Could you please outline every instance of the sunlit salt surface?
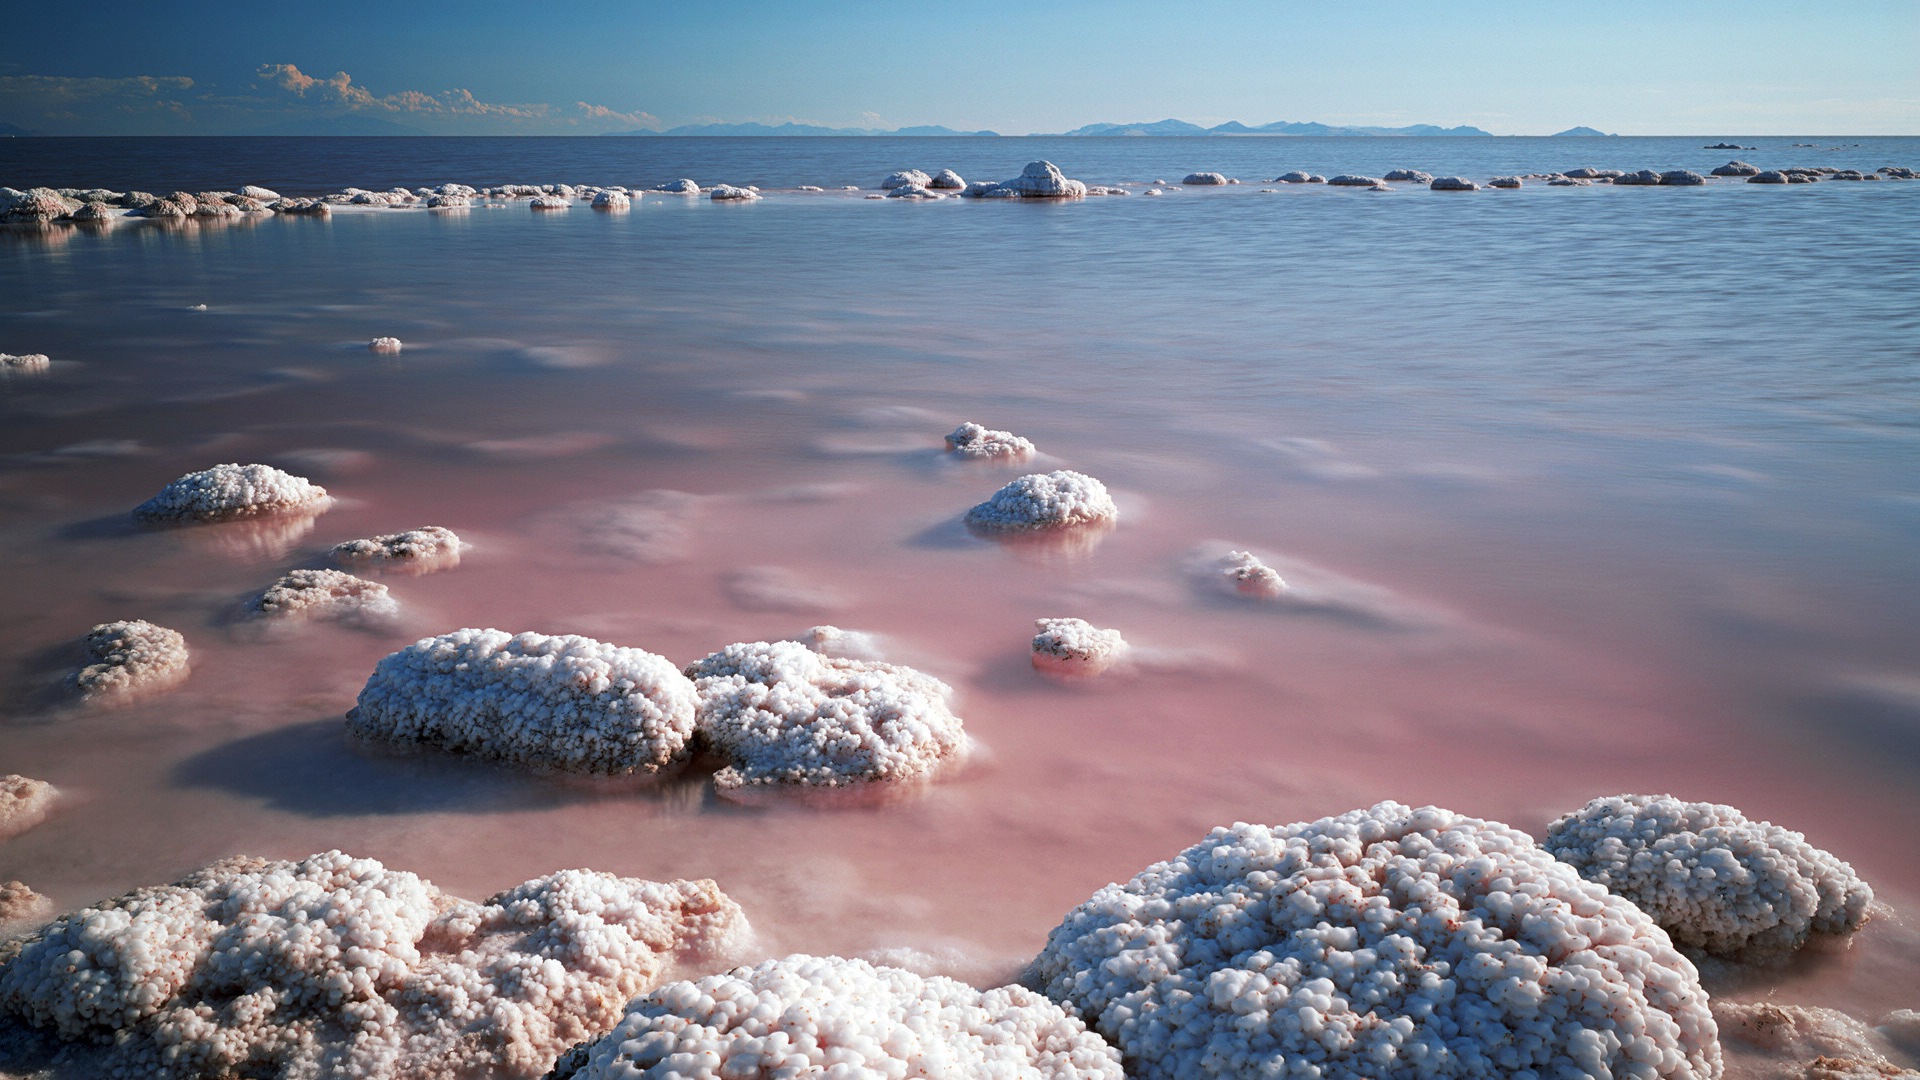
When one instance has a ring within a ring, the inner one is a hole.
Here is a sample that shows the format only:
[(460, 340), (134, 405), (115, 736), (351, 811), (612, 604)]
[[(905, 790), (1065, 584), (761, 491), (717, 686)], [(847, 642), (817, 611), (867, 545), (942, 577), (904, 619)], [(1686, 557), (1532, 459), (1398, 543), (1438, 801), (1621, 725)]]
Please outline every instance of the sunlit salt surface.
[[(623, 213), (530, 213), (522, 204), (0, 230), (0, 347), (54, 357), (48, 370), (0, 382), (0, 767), (58, 787), (55, 812), (0, 845), (0, 872), (67, 912), (235, 855), (294, 860), (336, 848), (415, 872), (454, 896), (482, 898), (566, 866), (655, 880), (714, 878), (760, 931), (754, 957), (915, 955), (984, 989), (1012, 980), (1074, 905), (1238, 820), (1279, 828), (1393, 800), (1509, 824), (1532, 835), (1596, 797), (1639, 791), (1738, 807), (1849, 863), (1877, 896), (1866, 926), (1770, 965), (1702, 964), (1714, 1000), (1836, 1010), (1871, 1028), (1920, 1002), (1920, 696), (1916, 378), (1919, 182), (1552, 187), (1441, 194), (1407, 181), (1384, 193), (1267, 179), (1412, 170), (1484, 180), (1583, 166), (1709, 172), (1727, 158), (1693, 140), (1041, 140), (830, 140), (344, 141), (331, 158), (235, 140), (230, 160), (187, 145), (82, 146), (62, 174), (4, 139), (0, 182), (197, 191), (256, 183), (293, 197), (362, 186), (578, 181), (647, 190), (678, 177), (762, 188), (758, 202), (645, 196)], [(828, 620), (875, 636), (886, 658), (948, 684), (976, 748), (965, 770), (886, 806), (742, 805), (715, 793), (711, 761), (647, 790), (609, 790), (496, 763), (349, 740), (344, 718), (380, 659), (422, 638), (472, 626), (585, 636), (687, 665), (732, 643), (791, 639)], [(443, 573), (382, 578), (402, 614), (387, 628), (295, 620), (270, 637), (236, 632), (234, 608), (292, 570), (325, 567), (332, 546), (427, 521), (472, 545)], [(328, 511), (154, 530), (128, 514), (174, 479), (225, 462), (271, 464), (327, 489)], [(174, 689), (109, 710), (39, 695), (73, 672), (91, 626), (136, 618), (181, 632), (194, 673)], [(966, 511), (1026, 469), (1098, 476), (1119, 509), (1117, 527), (1071, 544), (1014, 544), (967, 529)], [(864, 201), (891, 171), (1011, 178), (1037, 157), (1092, 185), (1135, 185), (1211, 170), (1247, 183), (1168, 189), (1165, 199)], [(1034, 620), (1065, 615), (1124, 630), (1134, 655), (1125, 679), (1049, 681), (1030, 662)], [(1761, 167), (1920, 165), (1920, 141), (1779, 139), (1739, 156)], [(971, 417), (1043, 448), (1020, 467), (954, 460), (944, 438)], [(1317, 605), (1240, 594), (1218, 561), (1245, 551)], [(1723, 1037), (1730, 1077), (1772, 1075), (1775, 1051)], [(1875, 1051), (1909, 1066), (1914, 1046), (1876, 1035)]]

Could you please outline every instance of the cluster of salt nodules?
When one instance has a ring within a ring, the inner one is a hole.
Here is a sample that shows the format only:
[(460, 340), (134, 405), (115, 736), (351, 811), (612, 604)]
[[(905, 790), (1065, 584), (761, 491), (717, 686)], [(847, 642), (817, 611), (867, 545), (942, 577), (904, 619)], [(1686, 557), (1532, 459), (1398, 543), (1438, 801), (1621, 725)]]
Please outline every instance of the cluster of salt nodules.
[(142, 620), (126, 620), (94, 625), (84, 640), (92, 660), (73, 674), (73, 687), (84, 697), (91, 700), (121, 700), (170, 689), (186, 679), (190, 673), (189, 652), (180, 632)]
[(1027, 457), (1035, 453), (1035, 446), (1030, 440), (1007, 431), (988, 428), (970, 421), (964, 422), (945, 438), (947, 450), (959, 457), (975, 459), (1018, 459)]
[(1083, 182), (1068, 178), (1051, 162), (1041, 160), (1028, 163), (1020, 176), (998, 183), (976, 181), (968, 185), (960, 194), (970, 198), (1079, 198), (1087, 195), (1087, 187)]
[[(1740, 1004), (1716, 998), (1712, 1006), (1721, 1039), (1731, 1047), (1741, 1043), (1758, 1051), (1778, 1067), (1772, 1075), (1810, 1080), (1890, 1080), (1920, 1076), (1920, 1072), (1902, 1068), (1883, 1053), (1883, 1038), (1860, 1020), (1833, 1009), (1782, 1004), (1771, 1001)], [(1888, 1036), (1898, 1035), (1903, 1020), (1910, 1024), (1917, 1015), (1904, 1009), (1888, 1016), (1881, 1029)], [(1884, 1040), (1899, 1045), (1898, 1037)]]
[(982, 991), (959, 981), (851, 959), (795, 955), (701, 979), (668, 984), (633, 1002), (613, 1030), (595, 1043), (575, 1048), (555, 1067), (550, 1080), (628, 1080), (641, 1077), (963, 1077), (1005, 1080), (1123, 1080), (1120, 1055), (1074, 1016), (1040, 994), (1016, 985)]
[(1058, 470), (1050, 473), (1024, 475), (999, 489), (987, 501), (970, 508), (964, 519), (968, 526), (990, 532), (1035, 531), (1105, 523), (1117, 519), (1118, 509), (1104, 486), (1098, 479), (1070, 470)]
[(401, 532), (342, 542), (329, 549), (328, 556), (340, 565), (381, 571), (392, 570), (423, 573), (457, 566), (465, 545), (451, 529), (430, 525)]
[(397, 354), (403, 351), (404, 345), (400, 339), (388, 336), (382, 336), (370, 340), (367, 347), (372, 352), (376, 354), (387, 355)]
[(332, 851), (296, 862), (240, 857), (213, 864), (174, 885), (142, 889), (55, 920), (0, 962), (0, 1010), (65, 1038), (108, 1044), (112, 1075), (193, 1078), (280, 1076), (539, 1077), (567, 1047), (605, 1032), (622, 1014), (624, 1002), (656, 985), (671, 963), (719, 966), (747, 942), (743, 913), (710, 881), (653, 882), (571, 869), (531, 880), (479, 904), (448, 896), (418, 876)]
[(23, 354), (17, 355), (0, 353), (0, 372), (38, 372), (50, 368), (50, 358), (44, 354)]
[(1289, 587), (1278, 572), (1247, 551), (1234, 550), (1221, 557), (1217, 564), (1222, 577), (1240, 594), (1263, 599), (1274, 599), (1285, 593)]
[(16, 774), (0, 775), (0, 840), (25, 831), (45, 819), (58, 792), (51, 783)]
[(960, 718), (949, 710), (950, 688), (939, 680), (907, 666), (827, 655), (806, 643), (791, 641), (733, 643), (684, 669), (697, 694), (698, 730), (703, 747), (729, 759), (713, 779), (717, 793), (737, 800), (782, 793), (881, 794), (884, 790), (926, 781), (963, 762), (972, 748)]
[(304, 479), (265, 465), (226, 463), (180, 477), (131, 512), (136, 520), (147, 523), (211, 522), (296, 511), (317, 511), (326, 507), (331, 501), (325, 489)]
[(657, 774), (685, 762), (695, 725), (695, 686), (667, 660), (639, 649), (616, 646), (578, 635), (508, 634), (500, 630), (467, 628), (421, 640), (380, 660), (345, 720), (350, 733), (400, 746), (426, 746), (524, 765), (604, 776), (627, 777)]
[(1098, 628), (1079, 618), (1060, 617), (1036, 619), (1036, 631), (1031, 642), (1031, 662), (1036, 669), (1046, 673), (1072, 677), (1086, 677), (1104, 672), (1124, 656), (1129, 647), (1118, 630)]
[(303, 618), (356, 622), (378, 622), (398, 615), (398, 606), (386, 586), (334, 569), (296, 569), (284, 575), (261, 593), (248, 601), (248, 610), (255, 616), (274, 619)]
[(1634, 904), (1581, 877), (1517, 829), (1439, 809), (1384, 802), (1365, 810), (1279, 828), (1237, 822), (1123, 884), (1109, 884), (1065, 916), (1030, 969), (1030, 979), (1121, 1049), (1133, 1077), (1270, 1076), (1514, 1077), (1601, 1076), (1706, 1080), (1720, 1075), (1721, 1057), (1709, 1005), (1694, 967)]
[(1808, 843), (1803, 835), (1763, 821), (1752, 821), (1731, 806), (1678, 800), (1670, 795), (1621, 795), (1596, 799), (1551, 824), (1542, 845), (1586, 878), (1637, 904), (1680, 944), (1715, 956), (1754, 960), (1788, 953), (1803, 946), (1813, 934), (1845, 934), (1865, 924), (1874, 892), (1846, 863)]

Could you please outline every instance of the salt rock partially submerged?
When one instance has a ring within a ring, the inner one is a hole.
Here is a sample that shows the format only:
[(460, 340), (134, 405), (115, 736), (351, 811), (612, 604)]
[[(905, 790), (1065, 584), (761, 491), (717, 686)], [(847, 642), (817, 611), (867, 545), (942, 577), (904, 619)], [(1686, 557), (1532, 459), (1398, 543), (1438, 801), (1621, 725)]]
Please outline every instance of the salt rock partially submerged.
[(713, 778), (718, 793), (735, 799), (770, 793), (840, 791), (846, 793), (924, 781), (963, 761), (972, 747), (961, 721), (949, 709), (950, 688), (937, 679), (901, 665), (826, 656), (797, 641), (735, 643), (685, 668), (698, 696), (698, 729), (703, 745), (730, 760)]
[(1278, 828), (1237, 822), (1124, 884), (1107, 885), (1067, 915), (1030, 969), (1031, 980), (1119, 1047), (1136, 1078), (1231, 1076), (1411, 1077), (1604, 1076), (1709, 1080), (1720, 1075), (1721, 1056), (1707, 1000), (1694, 968), (1652, 921), (1629, 902), (1580, 877), (1516, 829), (1433, 807), (1417, 809), (1386, 801), (1369, 809)]
[(969, 197), (1081, 198), (1087, 194), (1087, 188), (1083, 182), (1066, 178), (1059, 168), (1048, 161), (1041, 160), (1028, 163), (1020, 176), (997, 184), (972, 184), (962, 193)]
[(1250, 552), (1234, 550), (1220, 558), (1217, 565), (1220, 573), (1233, 589), (1240, 594), (1261, 599), (1274, 599), (1284, 594), (1290, 588), (1281, 575)]
[(1439, 191), (1476, 191), (1480, 189), (1478, 184), (1466, 178), (1457, 176), (1448, 176), (1434, 179), (1429, 184), (1430, 190)]
[(1295, 183), (1326, 183), (1325, 177), (1300, 171), (1290, 171), (1275, 178), (1274, 182)]
[(1752, 959), (1788, 953), (1802, 946), (1812, 934), (1844, 934), (1864, 926), (1874, 892), (1846, 863), (1807, 843), (1804, 836), (1764, 821), (1751, 821), (1731, 806), (1679, 800), (1670, 795), (1622, 795), (1596, 799), (1551, 824), (1542, 846), (1588, 879), (1639, 905), (1679, 943), (1717, 956)]
[(393, 337), (384, 336), (372, 339), (368, 344), (369, 351), (382, 355), (392, 355), (400, 353), (404, 347), (400, 339)]
[(1098, 628), (1079, 618), (1043, 618), (1036, 620), (1037, 632), (1031, 640), (1032, 665), (1042, 672), (1071, 677), (1088, 677), (1104, 672), (1125, 655), (1128, 645), (1118, 630)]
[(0, 353), (0, 373), (29, 373), (46, 371), (50, 366), (50, 358), (44, 354), (25, 354), (17, 355)]
[(189, 653), (181, 633), (140, 619), (94, 625), (84, 640), (93, 661), (75, 672), (72, 684), (82, 696), (91, 700), (120, 700), (168, 690), (185, 680), (190, 672)]
[(653, 190), (670, 194), (697, 195), (701, 190), (697, 182), (686, 178), (676, 180), (656, 185)]
[(525, 765), (607, 776), (652, 775), (676, 767), (687, 759), (695, 724), (695, 686), (666, 659), (639, 649), (619, 647), (576, 635), (508, 634), (499, 630), (466, 628), (419, 641), (380, 660), (345, 720), (350, 733), (403, 746), (426, 746)]
[(1516, 176), (1497, 176), (1488, 181), (1488, 187), (1502, 189), (1517, 189), (1523, 186), (1523, 180)]
[(1050, 473), (1025, 475), (1005, 485), (986, 501), (970, 509), (965, 518), (967, 526), (989, 532), (1012, 532), (1056, 529), (1110, 522), (1117, 518), (1118, 510), (1103, 484), (1095, 478), (1070, 470), (1058, 470)]
[(718, 185), (709, 192), (711, 201), (754, 201), (761, 198), (759, 193), (749, 188), (726, 185)]
[(319, 512), (332, 502), (325, 489), (304, 479), (265, 465), (226, 463), (180, 477), (131, 512), (136, 521), (150, 524), (219, 521), (296, 511)]
[(1387, 172), (1382, 179), (1392, 182), (1430, 183), (1434, 181), (1434, 176), (1419, 170), (1403, 169), (1398, 169)]
[(930, 180), (925, 186), (938, 190), (962, 190), (967, 186), (966, 182), (961, 176), (951, 169), (943, 169)]
[(1659, 183), (1666, 186), (1694, 186), (1701, 185), (1706, 182), (1704, 177), (1689, 170), (1672, 170), (1661, 173)]
[(1199, 186), (1211, 186), (1226, 185), (1228, 181), (1226, 175), (1216, 172), (1195, 172), (1188, 175), (1181, 180), (1182, 185)]
[(1732, 160), (1726, 164), (1711, 170), (1711, 175), (1715, 176), (1736, 177), (1748, 177), (1757, 175), (1762, 171), (1759, 167), (1737, 160)]
[(932, 178), (925, 172), (918, 170), (904, 170), (892, 173), (880, 184), (881, 189), (889, 191), (904, 187), (913, 187), (926, 188), (932, 186)]
[(640, 1077), (989, 1077), (1001, 1080), (1124, 1080), (1119, 1054), (1078, 1019), (1044, 997), (1017, 985), (982, 991), (958, 981), (852, 959), (797, 955), (701, 979), (668, 984), (637, 1000), (609, 1034), (568, 1054), (550, 1074), (550, 1080), (628, 1080)]
[(458, 566), (462, 552), (467, 546), (451, 529), (430, 525), (402, 532), (343, 542), (330, 549), (328, 555), (339, 564), (352, 567), (422, 573)]
[(1331, 186), (1366, 187), (1372, 187), (1381, 185), (1385, 182), (1378, 178), (1349, 174), (1335, 175), (1326, 181)]
[(743, 913), (712, 881), (651, 882), (582, 870), (559, 871), (476, 903), (448, 896), (418, 876), (332, 851), (294, 862), (241, 857), (216, 863), (173, 885), (141, 889), (55, 920), (0, 964), (0, 1010), (64, 1038), (107, 1044), (114, 1075), (174, 1078), (374, 1076), (448, 1080), (475, 1075), (536, 1078), (569, 1046), (604, 1033), (622, 1014), (625, 1001), (653, 987), (674, 961), (714, 964), (742, 947), (748, 933)]
[(390, 619), (398, 614), (398, 606), (386, 586), (334, 569), (296, 569), (283, 576), (248, 603), (248, 611), (258, 617), (275, 619), (306, 618), (352, 622), (376, 622)]
[(979, 424), (969, 421), (963, 423), (945, 438), (947, 450), (959, 457), (974, 459), (1019, 459), (1031, 456), (1035, 451), (1034, 445), (1030, 440), (1007, 431), (987, 428)]
[(0, 775), (0, 840), (16, 835), (40, 823), (47, 815), (58, 792), (51, 783), (15, 774)]
[(631, 209), (632, 199), (628, 193), (609, 191), (600, 191), (594, 195), (590, 205), (594, 210), (612, 211), (616, 212)]

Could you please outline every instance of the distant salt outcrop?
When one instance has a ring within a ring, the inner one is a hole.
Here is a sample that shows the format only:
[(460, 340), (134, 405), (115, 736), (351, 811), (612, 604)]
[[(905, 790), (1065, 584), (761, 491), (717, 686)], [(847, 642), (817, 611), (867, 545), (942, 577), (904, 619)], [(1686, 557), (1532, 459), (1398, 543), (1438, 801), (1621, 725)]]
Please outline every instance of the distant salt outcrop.
[(941, 190), (963, 190), (967, 185), (965, 180), (957, 173), (950, 169), (943, 169), (928, 182), (925, 186), (932, 189)]
[(131, 513), (135, 521), (151, 524), (222, 521), (293, 512), (317, 513), (332, 503), (325, 489), (305, 479), (265, 465), (226, 463), (177, 478)]
[(749, 188), (722, 184), (715, 187), (709, 192), (710, 201), (731, 201), (742, 202), (759, 200), (761, 196), (758, 191)]
[(1570, 178), (1579, 179), (1614, 179), (1626, 174), (1621, 170), (1586, 167), (1579, 167), (1572, 169), (1566, 170), (1564, 175)]
[(884, 179), (880, 185), (881, 189), (889, 191), (900, 187), (913, 187), (926, 188), (931, 185), (932, 179), (928, 174), (919, 170), (906, 170), (893, 173)]
[(1660, 173), (1659, 183), (1664, 186), (1695, 186), (1704, 184), (1707, 180), (1699, 174), (1688, 170), (1673, 170)]
[(1656, 186), (1661, 183), (1661, 174), (1652, 170), (1639, 170), (1634, 172), (1622, 173), (1615, 173), (1612, 177), (1612, 182), (1617, 186)]
[(373, 338), (368, 344), (369, 351), (381, 355), (396, 355), (403, 351), (404, 345), (400, 339), (388, 336)]
[(1727, 164), (1711, 169), (1711, 175), (1727, 177), (1749, 177), (1758, 175), (1761, 171), (1758, 167), (1738, 160), (1731, 160)]
[(529, 202), (529, 208), (535, 211), (564, 210), (571, 208), (571, 199), (555, 195), (542, 195), (532, 198)]
[(0, 353), (0, 374), (17, 373), (36, 373), (45, 371), (51, 366), (49, 356), (42, 354), (27, 354), (17, 355)]
[(376, 623), (392, 619), (398, 614), (398, 606), (386, 586), (334, 569), (296, 569), (281, 577), (263, 592), (249, 600), (247, 610), (256, 617), (279, 620), (299, 618), (358, 623)]
[(1738, 1003), (1716, 999), (1711, 1007), (1721, 1038), (1727, 1044), (1746, 1044), (1782, 1066), (1777, 1075), (1812, 1080), (1914, 1080), (1920, 1073), (1898, 1066), (1883, 1053), (1880, 1038), (1864, 1022), (1833, 1009), (1770, 1002)]
[(1349, 174), (1341, 174), (1330, 178), (1325, 182), (1331, 186), (1362, 187), (1372, 187), (1381, 185), (1385, 182), (1378, 178)]
[(623, 192), (609, 191), (601, 191), (594, 196), (590, 204), (593, 209), (607, 211), (623, 211), (631, 208), (632, 200), (629, 194)]
[(1016, 460), (1030, 457), (1035, 451), (1035, 445), (1029, 440), (1008, 431), (988, 428), (968, 420), (947, 435), (945, 440), (948, 451), (958, 457), (980, 460), (991, 459)]
[(14, 937), (16, 928), (22, 929), (45, 921), (55, 911), (53, 902), (19, 880), (0, 880), (0, 938)]
[(930, 200), (940, 200), (946, 198), (945, 194), (917, 185), (895, 186), (887, 191), (885, 197), (891, 199)]
[(1466, 178), (1457, 176), (1447, 176), (1434, 179), (1429, 184), (1430, 190), (1439, 191), (1476, 191), (1480, 189), (1478, 184)]
[(697, 182), (690, 179), (684, 178), (656, 185), (653, 190), (658, 192), (670, 194), (695, 195), (699, 194), (701, 189)]
[(973, 198), (1078, 198), (1086, 196), (1087, 186), (1080, 181), (1066, 178), (1059, 168), (1049, 161), (1041, 160), (1032, 162), (1025, 166), (1020, 176), (997, 184), (977, 182), (968, 186), (962, 195)]
[(1118, 630), (1098, 628), (1079, 618), (1059, 617), (1036, 619), (1036, 633), (1031, 640), (1031, 662), (1036, 669), (1044, 673), (1072, 678), (1094, 676), (1107, 670), (1127, 654), (1128, 644)]
[(1326, 179), (1321, 176), (1300, 171), (1290, 171), (1275, 178), (1275, 182), (1281, 182), (1293, 184), (1302, 183), (1327, 183)]
[(430, 525), (402, 532), (343, 542), (330, 549), (328, 554), (336, 562), (347, 566), (385, 571), (394, 570), (410, 573), (425, 573), (457, 566), (466, 544), (450, 529)]
[(27, 830), (44, 820), (59, 792), (51, 783), (15, 774), (0, 775), (0, 840), (4, 840)]
[(189, 651), (180, 632), (142, 620), (128, 620), (95, 625), (84, 640), (92, 660), (72, 675), (73, 688), (83, 697), (93, 701), (124, 701), (171, 689), (185, 680), (190, 672)]
[(1488, 186), (1492, 188), (1507, 189), (1517, 189), (1523, 186), (1523, 180), (1516, 176), (1498, 176), (1488, 180)]
[(1396, 169), (1386, 173), (1383, 179), (1392, 182), (1432, 183), (1436, 177), (1423, 171), (1407, 169)]
[(1216, 172), (1195, 172), (1188, 175), (1181, 180), (1182, 185), (1197, 186), (1216, 186), (1228, 184), (1228, 178), (1223, 174)]
[(1285, 593), (1289, 587), (1280, 574), (1248, 551), (1231, 550), (1216, 563), (1221, 576), (1236, 593), (1260, 599), (1274, 599)]

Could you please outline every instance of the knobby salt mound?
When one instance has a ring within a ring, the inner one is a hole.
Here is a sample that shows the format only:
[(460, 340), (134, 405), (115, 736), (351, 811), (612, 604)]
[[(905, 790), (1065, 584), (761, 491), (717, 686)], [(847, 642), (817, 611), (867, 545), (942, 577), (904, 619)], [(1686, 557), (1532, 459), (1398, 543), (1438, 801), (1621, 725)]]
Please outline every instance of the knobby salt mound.
[(1030, 971), (1037, 983), (1121, 1049), (1133, 1077), (1275, 1076), (1490, 1077), (1603, 1076), (1707, 1080), (1720, 1075), (1721, 1057), (1708, 1001), (1692, 965), (1640, 909), (1579, 876), (1514, 828), (1445, 811), (1384, 802), (1366, 810), (1279, 828), (1241, 823), (1215, 830), (1193, 848), (1094, 894), (1056, 928)]
[(1597, 799), (1552, 823), (1542, 845), (1585, 877), (1638, 904), (1679, 943), (1717, 956), (1752, 959), (1791, 952), (1805, 944), (1811, 934), (1846, 934), (1865, 924), (1874, 892), (1846, 863), (1807, 843), (1804, 836), (1764, 821), (1751, 821), (1731, 806), (1678, 800), (1670, 795), (1622, 795)]
[(15, 774), (0, 775), (0, 840), (16, 835), (40, 823), (46, 817), (58, 792), (51, 783)]
[(1068, 470), (1058, 470), (1050, 473), (1025, 475), (1005, 485), (986, 501), (971, 508), (964, 519), (968, 526), (985, 531), (1027, 531), (1063, 528), (1114, 521), (1117, 517), (1117, 508), (1103, 484), (1091, 476)]
[(1124, 1080), (1119, 1053), (1047, 998), (1017, 985), (982, 991), (947, 977), (929, 977), (856, 959), (795, 955), (699, 980), (666, 984), (634, 1003), (610, 1034), (567, 1055), (550, 1074), (550, 1080), (627, 1080), (640, 1077), (990, 1077), (999, 1080)]
[(607, 776), (653, 775), (685, 761), (695, 722), (694, 686), (668, 660), (642, 650), (615, 646), (577, 635), (508, 634), (499, 630), (468, 628), (421, 640), (380, 660), (345, 721), (352, 734), (405, 746), (423, 745), (520, 764)]
[(970, 421), (964, 422), (945, 438), (948, 451), (959, 457), (974, 459), (1020, 459), (1033, 455), (1036, 446), (1029, 440), (1007, 431), (987, 428), (979, 424)]
[(96, 700), (122, 700), (170, 689), (186, 679), (190, 672), (189, 653), (181, 633), (140, 619), (95, 625), (84, 640), (93, 660), (73, 674), (73, 685), (83, 697)]
[(1098, 628), (1078, 618), (1042, 618), (1035, 621), (1037, 632), (1031, 642), (1032, 665), (1043, 672), (1070, 676), (1092, 676), (1107, 670), (1126, 653), (1128, 645), (1118, 630)]
[(974, 198), (1080, 198), (1087, 194), (1086, 185), (1080, 181), (1066, 178), (1058, 168), (1050, 162), (1042, 160), (1032, 162), (1025, 166), (1021, 176), (996, 184), (977, 182), (968, 186), (962, 195)]
[(463, 550), (466, 546), (452, 530), (438, 526), (425, 526), (415, 529), (340, 543), (329, 550), (329, 557), (343, 565), (381, 570), (398, 570), (419, 573), (451, 568), (458, 565)]
[(256, 617), (276, 619), (305, 618), (366, 623), (384, 621), (398, 615), (398, 606), (385, 585), (359, 578), (339, 570), (325, 569), (296, 569), (283, 576), (247, 603), (248, 611)]
[(949, 710), (950, 689), (944, 683), (907, 666), (825, 656), (799, 641), (732, 644), (685, 669), (698, 694), (698, 727), (703, 744), (730, 760), (714, 777), (716, 792), (738, 800), (763, 794), (825, 792), (878, 794), (878, 788), (920, 783), (963, 761), (972, 747), (960, 719)]
[(297, 511), (320, 512), (332, 502), (324, 488), (267, 465), (226, 463), (180, 477), (131, 512), (136, 521), (153, 524), (189, 522), (211, 522)]
[(924, 186), (939, 190), (962, 190), (967, 186), (966, 182), (961, 176), (951, 169), (944, 169), (934, 177)]
[(572, 869), (534, 879), (479, 904), (444, 895), (424, 878), (332, 851), (296, 862), (240, 857), (216, 863), (174, 885), (141, 889), (54, 921), (0, 963), (0, 1010), (67, 1039), (109, 1044), (113, 1075), (172, 1078), (374, 1076), (445, 1080), (474, 1076), (537, 1077), (569, 1046), (602, 1034), (620, 1018), (626, 1001), (652, 987), (674, 961), (716, 965), (745, 944), (748, 928), (738, 906), (709, 881), (652, 882)]

